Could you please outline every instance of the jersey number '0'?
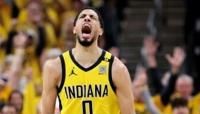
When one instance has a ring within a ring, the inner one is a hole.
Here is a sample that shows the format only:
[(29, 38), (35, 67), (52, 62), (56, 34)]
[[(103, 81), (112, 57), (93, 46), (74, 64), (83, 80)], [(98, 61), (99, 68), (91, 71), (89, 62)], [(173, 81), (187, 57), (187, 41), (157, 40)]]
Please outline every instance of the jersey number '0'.
[[(84, 101), (82, 103), (83, 114), (93, 114), (92, 108), (93, 110), (92, 105), (92, 101), (88, 100)], [(89, 113), (85, 113), (88, 112), (89, 111)]]

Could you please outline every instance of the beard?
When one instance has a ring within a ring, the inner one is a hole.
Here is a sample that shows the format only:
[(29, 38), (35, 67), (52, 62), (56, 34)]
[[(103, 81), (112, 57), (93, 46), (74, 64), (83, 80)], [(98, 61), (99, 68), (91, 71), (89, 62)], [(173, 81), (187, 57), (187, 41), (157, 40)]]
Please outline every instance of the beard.
[(82, 46), (87, 47), (91, 46), (93, 43), (95, 39), (94, 38), (90, 41), (84, 40), (86, 39), (82, 40), (81, 40), (79, 36), (78, 39), (77, 37), (78, 41)]

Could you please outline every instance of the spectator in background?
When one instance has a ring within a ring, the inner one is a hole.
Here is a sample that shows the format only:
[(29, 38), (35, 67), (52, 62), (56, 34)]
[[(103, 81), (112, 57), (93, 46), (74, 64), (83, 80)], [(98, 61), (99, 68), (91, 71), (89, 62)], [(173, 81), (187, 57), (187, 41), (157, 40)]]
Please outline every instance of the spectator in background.
[(8, 103), (12, 105), (16, 108), (17, 114), (22, 114), (23, 104), (23, 95), (20, 91), (16, 90), (15, 90), (13, 91), (12, 91), (9, 97), (9, 99)]
[(56, 36), (55, 31), (51, 23), (50, 23), (46, 20), (45, 11), (44, 7), (41, 1), (35, 0), (29, 0), (27, 4), (26, 9), (25, 9), (20, 12), (17, 26), (17, 30), (32, 31), (36, 33), (37, 33), (36, 38), (34, 39), (36, 42), (35, 46), (36, 48), (36, 54), (38, 57), (42, 53), (43, 49), (48, 48), (55, 46), (57, 42), (56, 41)]
[(25, 47), (27, 46), (28, 42), (27, 36), (23, 33), (21, 32), (17, 34), (17, 32), (12, 38), (12, 45), (13, 53), (6, 57), (6, 60), (4, 66), (5, 64), (4, 68), (5, 67), (3, 71), (3, 73), (6, 77), (8, 80), (8, 85), (10, 86), (14, 89), (19, 89), (20, 82), (22, 70), (23, 69), (23, 65), (25, 52)]
[(157, 57), (159, 49), (160, 44), (159, 43), (155, 38), (154, 36), (150, 35), (147, 36), (146, 35), (143, 41), (143, 46), (141, 50), (142, 59), (142, 63), (145, 68), (147, 69), (148, 77), (148, 83), (150, 91), (153, 96), (158, 94), (160, 93), (162, 89), (161, 78), (162, 78), (161, 71), (159, 69), (157, 61)]
[[(168, 71), (168, 75), (164, 75), (164, 77), (158, 76), (161, 75), (158, 71), (152, 69), (153, 67), (149, 69), (149, 76), (154, 79), (151, 79), (155, 82), (153, 83), (155, 87), (161, 87), (164, 88), (160, 90), (160, 94), (159, 94), (154, 97), (154, 101), (157, 106), (162, 111), (164, 110), (165, 106), (169, 103), (171, 95), (172, 94), (175, 87), (175, 83), (178, 76), (181, 71), (181, 68), (183, 64), (185, 56), (185, 54), (182, 48), (178, 47), (175, 47), (172, 55), (167, 54), (166, 57), (168, 61), (170, 66), (170, 70)], [(145, 49), (154, 50), (155, 45), (151, 44), (151, 45)], [(151, 60), (150, 62), (146, 62), (152, 64), (151, 66), (153, 66), (153, 64), (151, 63), (155, 63), (155, 59), (152, 59), (154, 60), (148, 59)], [(158, 80), (158, 79), (162, 79), (162, 81), (160, 80)], [(160, 77), (158, 78), (156, 79), (156, 77)], [(152, 52), (154, 52), (153, 50)], [(151, 46), (153, 47), (150, 47)]]
[(4, 105), (2, 109), (1, 114), (20, 114), (18, 113), (17, 112), (16, 108), (12, 105), (8, 104), (7, 104), (5, 105)]
[(135, 79), (133, 80), (132, 85), (134, 97), (134, 101), (135, 109), (137, 114), (160, 114), (159, 110), (157, 108), (153, 102), (151, 98), (150, 92), (149, 92), (147, 83), (148, 77), (145, 69), (141, 67), (139, 67), (136, 71), (135, 75)]
[[(15, 84), (13, 87), (19, 90), (22, 90), (23, 92), (24, 87), (29, 80), (34, 80), (40, 78), (41, 78), (41, 71), (39, 63), (39, 59), (36, 56), (36, 49), (34, 48), (35, 42), (35, 34), (31, 33), (33, 35), (26, 35), (28, 34), (24, 32), (15, 33), (15, 34), (8, 39), (10, 39), (8, 43), (10, 47), (6, 50), (12, 54), (13, 59), (11, 59), (11, 63), (13, 64), (13, 67), (10, 65), (13, 70), (13, 71), (8, 69), (7, 71), (9, 77), (10, 75), (12, 81), (18, 81), (14, 83), (11, 83), (12, 85)], [(14, 71), (18, 73), (13, 73)], [(17, 67), (14, 65), (18, 65)], [(14, 51), (11, 51), (12, 50)]]
[[(20, 84), (18, 83), (10, 83), (12, 84), (16, 84), (18, 85), (14, 86), (15, 88), (18, 87), (18, 89), (23, 90), (26, 83), (30, 80), (35, 80), (41, 78), (41, 69), (39, 64), (39, 60), (36, 55), (35, 43), (36, 35), (35, 33), (20, 32), (15, 34), (8, 39), (10, 39), (8, 43), (10, 47), (8, 49), (10, 53), (12, 52), (12, 56), (16, 58), (18, 58), (18, 60), (16, 59), (11, 59), (11, 63), (13, 63), (13, 64), (17, 62), (18, 67), (12, 67), (19, 70), (16, 71), (20, 71), (20, 76), (18, 74), (18, 77), (20, 77), (20, 82), (21, 80)], [(16, 73), (13, 73), (14, 75), (15, 76), (9, 75), (10, 76), (17, 78), (16, 75)], [(23, 70), (19, 68), (22, 67), (23, 67)], [(12, 73), (9, 71), (8, 69), (8, 73)], [(19, 47), (14, 46), (16, 45), (19, 46)], [(15, 62), (12, 61), (15, 60)], [(15, 51), (18, 50), (20, 51)], [(13, 51), (11, 51), (12, 49)], [(12, 79), (14, 79), (13, 77)], [(16, 53), (13, 53), (14, 52)], [(22, 66), (19, 66), (20, 65)], [(21, 76), (22, 75), (24, 76)]]
[(176, 82), (175, 89), (179, 96), (185, 99), (189, 99), (188, 100), (192, 98), (193, 85), (193, 81), (191, 77), (187, 75), (182, 75), (179, 77), (178, 78)]
[(183, 48), (179, 46), (178, 46), (174, 48), (172, 54), (166, 54), (166, 58), (168, 62), (170, 65), (170, 70), (164, 74), (163, 78), (162, 79), (162, 83), (165, 87), (168, 83), (168, 79), (169, 80), (170, 73), (177, 73), (184, 72), (183, 69), (184, 62), (185, 60), (186, 54)]
[(180, 98), (177, 98), (173, 100), (171, 104), (172, 104), (173, 113), (171, 114), (191, 114), (189, 112), (189, 108), (187, 107), (188, 105), (188, 101), (184, 99)]
[[(43, 77), (37, 77), (36, 79), (32, 78), (32, 80), (29, 80), (27, 84), (24, 89), (24, 101), (23, 110), (23, 114), (36, 114), (41, 112), (40, 102), (42, 91), (42, 80), (41, 78)], [(45, 62), (47, 59), (51, 59), (57, 57), (61, 54), (61, 50), (56, 48), (52, 48), (54, 49), (44, 50), (41, 56), (40, 57), (40, 64), (41, 72), (42, 70), (43, 66)], [(33, 74), (31, 75), (33, 76)]]
[[(181, 49), (183, 48), (175, 48), (172, 55), (167, 54), (166, 57), (168, 61), (170, 66), (169, 75), (169, 76), (171, 78), (165, 79), (165, 83), (160, 85), (164, 86), (163, 87), (163, 88), (160, 95), (158, 95), (159, 97), (156, 96), (154, 99), (154, 100), (156, 104), (159, 108), (159, 109), (163, 111), (165, 107), (166, 106), (167, 106), (170, 101), (170, 98), (173, 93), (175, 88), (175, 84), (178, 77), (181, 71), (181, 67), (182, 67), (185, 56), (185, 54), (183, 50)], [(167, 77), (163, 77), (165, 78)]]
[[(164, 77), (164, 83), (162, 84), (164, 89), (163, 90), (160, 95), (160, 98), (156, 100), (156, 96), (154, 100), (156, 105), (158, 106), (160, 110), (164, 112), (164, 114), (170, 114), (172, 113), (172, 109), (171, 105), (170, 100), (172, 97), (180, 97), (185, 99), (188, 100), (188, 108), (192, 111), (189, 113), (193, 114), (197, 114), (194, 111), (197, 104), (198, 104), (197, 101), (199, 100), (193, 100), (192, 92), (193, 90), (193, 81), (192, 77), (185, 74), (182, 74), (182, 70), (183, 64), (185, 58), (185, 54), (184, 50), (180, 47), (175, 47), (172, 55), (167, 54), (166, 57), (170, 65), (170, 70), (168, 73), (168, 78)], [(162, 103), (157, 103), (160, 102)]]
[[(190, 113), (192, 114), (196, 114), (195, 111), (195, 107), (198, 107), (196, 106), (198, 101), (194, 100), (192, 95), (193, 85), (193, 81), (191, 77), (184, 74), (180, 75), (176, 75), (174, 78), (174, 76), (170, 78), (169, 84), (165, 90), (166, 91), (168, 91), (168, 94), (164, 94), (166, 95), (162, 97), (169, 98), (169, 97), (171, 98), (175, 98), (179, 97), (188, 101), (188, 105), (187, 106), (189, 110), (190, 108)], [(172, 105), (170, 101), (169, 103), (166, 107), (164, 111), (164, 114), (167, 114), (172, 113)]]
[[(170, 101), (172, 100), (169, 100), (175, 98), (179, 97), (183, 99), (188, 100), (188, 104), (187, 106), (190, 110), (190, 114), (196, 114), (195, 109), (196, 111), (195, 107), (199, 106), (198, 101), (199, 100), (194, 100), (192, 94), (193, 86), (193, 82), (191, 77), (186, 75), (179, 75), (175, 74), (177, 75), (173, 75), (170, 77), (168, 85), (167, 85), (161, 95), (161, 101), (164, 108), (159, 110), (162, 110), (164, 114), (171, 114), (173, 110), (172, 109), (172, 105)], [(158, 106), (159, 108), (161, 107), (159, 106)]]
[(159, 49), (158, 51), (160, 44), (153, 35), (148, 35), (144, 37), (143, 42), (143, 46), (141, 50), (141, 53), (143, 61), (144, 66), (148, 68), (151, 67), (157, 67), (157, 63), (156, 59)]

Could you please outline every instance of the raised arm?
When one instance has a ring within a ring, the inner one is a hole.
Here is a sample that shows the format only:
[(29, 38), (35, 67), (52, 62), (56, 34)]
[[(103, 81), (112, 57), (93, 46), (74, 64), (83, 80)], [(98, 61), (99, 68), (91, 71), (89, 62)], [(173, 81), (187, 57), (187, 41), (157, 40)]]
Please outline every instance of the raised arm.
[(131, 86), (131, 81), (129, 73), (126, 67), (121, 61), (116, 58), (115, 59), (113, 64), (112, 73), (113, 82), (116, 87), (116, 92), (118, 99), (120, 107), (121, 113), (122, 114), (136, 114), (134, 113), (134, 109), (133, 102), (134, 102)]
[(55, 104), (57, 92), (57, 89), (56, 88), (58, 84), (59, 86), (61, 74), (61, 64), (59, 59), (58, 58), (54, 60), (48, 60), (45, 64), (43, 70), (43, 84), (42, 101), (42, 114), (54, 114)]
[(25, 51), (27, 39), (27, 36), (26, 35), (22, 33), (19, 33), (13, 37), (14, 53), (13, 52), (12, 57), (10, 69), (8, 73), (8, 83), (13, 89), (17, 89), (19, 84), (20, 78), (20, 74), (23, 69), (23, 63), (25, 55)]
[(146, 106), (148, 111), (152, 114), (160, 114), (160, 112), (153, 102), (151, 98), (151, 96), (150, 91), (149, 91), (147, 86), (145, 86), (144, 85), (142, 94), (144, 101), (144, 102)]
[(180, 71), (185, 58), (185, 54), (184, 50), (180, 47), (175, 47), (173, 51), (174, 51), (172, 56), (168, 54), (166, 55), (166, 59), (167, 59), (171, 67), (171, 74), (168, 84), (163, 90), (161, 94), (161, 99), (163, 104), (166, 105), (169, 103), (170, 97), (173, 93), (175, 88), (175, 84), (177, 79), (179, 75), (179, 73)]

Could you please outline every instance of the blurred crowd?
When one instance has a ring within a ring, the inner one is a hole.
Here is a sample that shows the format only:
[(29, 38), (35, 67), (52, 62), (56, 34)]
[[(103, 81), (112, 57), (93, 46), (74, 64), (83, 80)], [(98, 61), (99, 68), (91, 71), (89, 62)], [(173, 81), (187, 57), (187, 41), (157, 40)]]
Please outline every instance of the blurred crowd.
[(154, 4), (156, 4), (154, 10), (150, 11), (150, 15), (147, 24), (147, 26), (150, 32), (150, 35), (145, 36), (143, 41), (143, 45), (141, 49), (141, 60), (138, 64), (135, 71), (132, 75), (132, 84), (133, 92), (135, 100), (134, 101), (136, 112), (138, 114), (200, 114), (200, 51), (200, 12), (196, 12), (200, 10), (200, 2), (197, 0), (184, 0), (185, 4), (185, 13), (184, 34), (183, 32), (184, 38), (183, 43), (174, 47), (173, 48), (172, 52), (166, 53), (164, 54), (166, 59), (168, 63), (168, 69), (163, 70), (162, 67), (164, 66), (159, 66), (158, 61), (158, 57), (162, 51), (162, 46), (159, 40), (160, 35), (158, 31), (162, 31), (159, 26), (164, 26), (162, 22), (166, 21), (167, 17), (165, 17), (162, 11), (162, 0), (154, 0)]
[(123, 10), (126, 5), (126, 0), (57, 0), (0, 0), (0, 114), (41, 114), (40, 100), (42, 91), (42, 68), (44, 63), (47, 59), (56, 57), (63, 52), (72, 48), (75, 44), (75, 39), (72, 31), (73, 29), (73, 22), (76, 15), (79, 11), (85, 7), (95, 7), (100, 13), (104, 21), (104, 36), (100, 39), (99, 44), (103, 49), (108, 50), (114, 54), (115, 56), (119, 56), (119, 51), (117, 39), (121, 32), (121, 22), (124, 18)]
[(187, 67), (185, 62), (187, 57), (187, 54), (183, 46), (175, 46), (172, 52), (165, 55), (166, 60), (168, 61), (169, 67), (167, 71), (163, 71), (158, 64), (158, 57), (160, 49), (160, 44), (158, 40), (152, 35), (147, 35), (149, 36), (145, 36), (141, 50), (141, 56), (142, 60), (137, 66), (135, 73), (133, 74), (132, 85), (134, 97), (134, 101), (137, 114), (200, 114), (200, 93), (199, 86), (200, 88), (199, 78), (198, 80), (192, 75), (186, 72)]

